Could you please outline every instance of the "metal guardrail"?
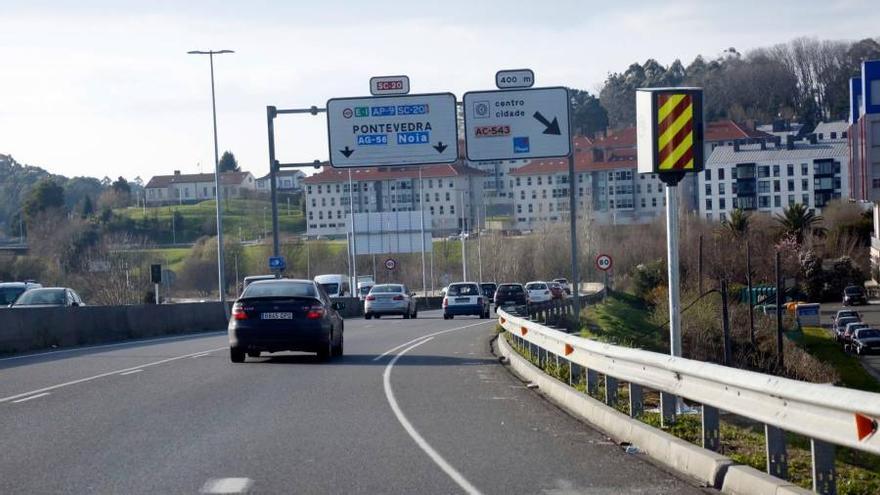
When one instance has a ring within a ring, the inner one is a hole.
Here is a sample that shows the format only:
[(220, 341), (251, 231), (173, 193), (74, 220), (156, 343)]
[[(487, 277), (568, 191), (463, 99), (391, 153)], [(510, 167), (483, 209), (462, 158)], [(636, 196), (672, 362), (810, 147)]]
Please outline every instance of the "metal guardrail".
[(788, 459), (785, 442), (785, 431), (803, 435), (811, 440), (814, 491), (825, 494), (836, 494), (835, 445), (843, 446), (880, 455), (880, 436), (877, 432), (880, 415), (880, 395), (831, 385), (809, 383), (780, 377), (589, 340), (545, 326), (533, 320), (535, 315), (518, 316), (500, 309), (499, 322), (518, 345), (543, 364), (552, 359), (570, 365), (569, 384), (581, 383), (585, 377), (588, 393), (598, 393), (598, 374), (604, 375), (607, 405), (616, 406), (619, 382), (628, 382), (630, 417), (639, 416), (644, 410), (643, 400), (645, 388), (660, 392), (661, 425), (675, 422), (677, 396), (701, 404), (702, 424), (702, 447), (716, 452), (720, 451), (719, 410), (764, 423), (768, 473), (783, 479), (787, 478)]

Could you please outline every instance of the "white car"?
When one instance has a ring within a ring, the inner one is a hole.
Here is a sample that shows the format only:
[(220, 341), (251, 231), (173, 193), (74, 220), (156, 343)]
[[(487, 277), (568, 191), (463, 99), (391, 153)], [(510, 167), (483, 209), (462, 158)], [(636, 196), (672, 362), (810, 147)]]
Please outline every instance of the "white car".
[(489, 318), (490, 313), (489, 306), (489, 298), (482, 294), (479, 284), (472, 282), (451, 283), (448, 287), (442, 303), (443, 313), (443, 318), (447, 320), (452, 319), (457, 315), (472, 315), (482, 318)]
[(543, 303), (551, 301), (552, 295), (549, 285), (545, 282), (541, 281), (533, 281), (526, 284), (525, 288), (527, 293), (528, 303), (530, 304)]

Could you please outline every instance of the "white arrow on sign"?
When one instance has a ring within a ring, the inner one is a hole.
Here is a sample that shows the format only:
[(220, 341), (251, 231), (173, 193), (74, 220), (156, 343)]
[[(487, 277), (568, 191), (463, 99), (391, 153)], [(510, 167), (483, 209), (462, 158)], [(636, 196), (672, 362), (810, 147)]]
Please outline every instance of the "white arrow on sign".
[(440, 93), (400, 96), (348, 98), (330, 99), (327, 104), (330, 164), (334, 167), (346, 168), (370, 166), (427, 164), (436, 163), (452, 163), (458, 160), (458, 140), (456, 114), (456, 99), (452, 93)]
[(469, 92), (464, 94), (464, 121), (467, 158), (474, 161), (487, 160), (530, 159), (568, 156), (571, 152), (569, 120), (569, 104), (568, 89), (561, 87), (515, 90)]

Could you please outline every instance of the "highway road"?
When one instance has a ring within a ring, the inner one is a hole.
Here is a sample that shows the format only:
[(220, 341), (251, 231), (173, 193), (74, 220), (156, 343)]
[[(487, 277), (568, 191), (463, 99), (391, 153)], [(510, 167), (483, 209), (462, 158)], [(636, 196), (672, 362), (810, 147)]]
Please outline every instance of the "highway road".
[(627, 454), (600, 433), (575, 420), (527, 388), (496, 361), (489, 348), (496, 321), (466, 318), (444, 321), (437, 312), (425, 312), (418, 319), (346, 320), (344, 357), (324, 364), (311, 355), (288, 353), (231, 364), (224, 332), (0, 359), (0, 493), (411, 493), (686, 494), (706, 491), (648, 462), (643, 455)]
[[(868, 305), (862, 306), (848, 307), (845, 309), (854, 309), (861, 313), (863, 321), (875, 328), (880, 328), (880, 301), (871, 300)], [(821, 325), (831, 333), (831, 324), (833, 317), (837, 311), (844, 308), (843, 304), (835, 303), (823, 303), (821, 306)], [(880, 380), (880, 354), (873, 354), (860, 357), (860, 360), (867, 371), (878, 380)]]

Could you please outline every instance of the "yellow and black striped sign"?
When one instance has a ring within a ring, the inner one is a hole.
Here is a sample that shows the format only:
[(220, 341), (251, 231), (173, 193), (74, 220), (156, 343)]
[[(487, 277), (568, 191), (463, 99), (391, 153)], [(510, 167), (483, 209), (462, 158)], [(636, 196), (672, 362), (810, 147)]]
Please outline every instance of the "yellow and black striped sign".
[(657, 170), (662, 171), (694, 171), (694, 106), (692, 94), (660, 93), (657, 99), (657, 141), (658, 159)]
[(637, 113), (639, 133), (639, 173), (655, 173), (664, 176), (681, 176), (686, 173), (698, 172), (703, 169), (703, 141), (702, 90), (698, 88), (648, 88), (638, 90)]

